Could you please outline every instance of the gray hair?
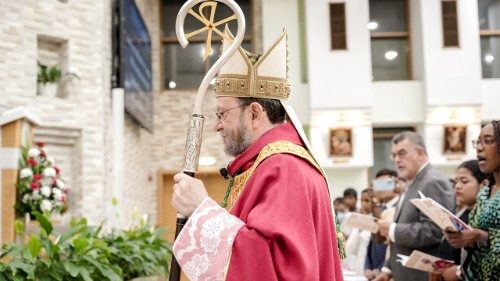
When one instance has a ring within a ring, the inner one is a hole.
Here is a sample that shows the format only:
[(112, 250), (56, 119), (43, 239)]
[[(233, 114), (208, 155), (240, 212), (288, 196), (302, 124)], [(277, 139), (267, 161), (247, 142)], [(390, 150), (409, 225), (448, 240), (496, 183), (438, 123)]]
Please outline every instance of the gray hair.
[(392, 142), (393, 144), (397, 144), (402, 141), (406, 139), (410, 141), (413, 144), (423, 149), (424, 153), (427, 155), (426, 147), (423, 138), (417, 133), (410, 131), (404, 131), (400, 133), (399, 133), (392, 138)]

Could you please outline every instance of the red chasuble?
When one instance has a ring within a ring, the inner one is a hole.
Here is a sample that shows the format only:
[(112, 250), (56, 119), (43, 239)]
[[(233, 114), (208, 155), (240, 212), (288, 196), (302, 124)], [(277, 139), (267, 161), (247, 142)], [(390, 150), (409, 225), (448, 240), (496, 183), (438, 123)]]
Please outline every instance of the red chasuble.
[[(332, 281), (343, 280), (330, 198), (325, 180), (321, 173), (305, 159), (295, 155), (285, 153), (271, 155), (260, 163), (249, 178), (229, 213), (219, 207), (210, 199), (206, 199), (193, 214), (179, 236), (174, 245), (174, 253), (184, 271), (191, 280), (250, 280), (325, 280)], [(229, 165), (229, 171), (232, 176), (244, 172), (252, 166), (259, 153), (266, 145), (278, 141), (286, 141), (303, 146), (302, 141), (291, 123), (286, 123), (270, 130), (263, 135)], [(217, 220), (224, 224), (213, 223)]]

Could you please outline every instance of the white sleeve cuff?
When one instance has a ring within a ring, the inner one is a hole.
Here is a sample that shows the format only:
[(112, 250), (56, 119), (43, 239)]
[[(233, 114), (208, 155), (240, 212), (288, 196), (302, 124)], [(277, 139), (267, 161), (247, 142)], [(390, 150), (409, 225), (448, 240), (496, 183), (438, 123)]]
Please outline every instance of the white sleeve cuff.
[(390, 228), (389, 226), (388, 236), (389, 234), (389, 239), (393, 242), (395, 242), (395, 233), (396, 223), (391, 223)]
[(224, 275), (228, 264), (233, 243), (239, 230), (244, 226), (243, 221), (229, 213), (210, 198), (206, 198), (195, 210), (179, 234), (173, 245), (173, 252), (183, 271), (190, 280), (224, 280)]

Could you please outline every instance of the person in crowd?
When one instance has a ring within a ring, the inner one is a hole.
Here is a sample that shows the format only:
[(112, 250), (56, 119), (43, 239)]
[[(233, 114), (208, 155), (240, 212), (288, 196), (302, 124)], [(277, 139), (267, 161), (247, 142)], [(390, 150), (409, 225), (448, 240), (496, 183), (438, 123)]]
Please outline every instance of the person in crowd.
[(372, 201), (370, 193), (371, 192), (367, 189), (366, 189), (362, 191), (361, 196), (361, 207), (359, 211), (362, 214), (372, 215)]
[(357, 193), (355, 189), (350, 187), (346, 189), (345, 188), (343, 195), (343, 199), (344, 203), (347, 208), (349, 212), (356, 212), (357, 208)]
[(488, 281), (498, 280), (500, 273), (500, 176), (500, 121), (492, 121), (483, 127), (477, 140), (472, 143), (477, 153), (477, 158), (480, 170), (484, 173), (492, 173), (494, 182), (482, 187), (476, 198), (476, 202), (469, 216), (469, 224), (473, 230), (457, 232), (450, 229), (445, 231), (445, 236), (450, 245), (456, 248), (469, 248), (470, 255), (470, 259), (458, 273), (466, 280), (484, 280)]
[(390, 239), (390, 254), (381, 271), (374, 280), (388, 280), (392, 277), (396, 281), (402, 280), (409, 281), (425, 280), (429, 277), (427, 273), (405, 267), (399, 262), (397, 254), (410, 255), (413, 250), (418, 250), (433, 255), (437, 254), (443, 234), (440, 228), (436, 225), (415, 206), (411, 203), (409, 199), (419, 198), (419, 191), (427, 197), (431, 198), (449, 210), (454, 210), (454, 199), (452, 187), (448, 179), (429, 164), (426, 148), (422, 137), (414, 132), (406, 131), (396, 135), (392, 140), (391, 155), (399, 176), (406, 180), (407, 185), (398, 201), (394, 221), (382, 219), (377, 221), (380, 234)]
[[(462, 206), (456, 214), (461, 220), (467, 224), (469, 220), (469, 213), (475, 204), (477, 195), (481, 186), (483, 186), (489, 182), (493, 182), (491, 174), (486, 174), (480, 171), (479, 165), (477, 160), (470, 160), (462, 163), (456, 170), (456, 175), (454, 180), (455, 184), (455, 191), (457, 206)], [(463, 250), (451, 247), (449, 243), (445, 239), (440, 247), (439, 254), (438, 256), (445, 259), (454, 261), (456, 265), (445, 269), (440, 272), (445, 281), (461, 280), (461, 272), (460, 267), (467, 267), (467, 266), (471, 258), (466, 258), (468, 255), (467, 248)]]
[[(336, 229), (326, 176), (311, 153), (304, 132), (292, 110), (281, 102), (288, 98), (289, 90), (286, 77), (278, 76), (287, 72), (286, 34), (284, 31), (267, 52), (261, 55), (252, 54), (239, 47), (220, 71), (214, 87), (216, 98), (216, 115), (214, 130), (220, 134), (225, 152), (236, 158), (227, 166), (228, 175), (231, 179), (228, 194), (229, 212), (208, 196), (204, 182), (180, 172), (174, 176), (172, 205), (177, 212), (189, 218), (173, 245), (173, 252), (183, 271), (190, 280), (342, 280), (341, 264), (337, 238)], [(226, 51), (231, 41), (224, 39), (222, 48)], [(266, 76), (258, 76), (262, 71)]]
[[(364, 266), (367, 253), (367, 247), (369, 243), (371, 235), (369, 231), (356, 228), (352, 228), (346, 242), (346, 251), (347, 257), (344, 262), (348, 269), (354, 270), (356, 274), (363, 275), (364, 273)], [(370, 194), (368, 189), (364, 189), (361, 194), (361, 208), (359, 209), (359, 213), (371, 215), (371, 199)]]
[(340, 224), (341, 224), (345, 216), (346, 212), (346, 207), (343, 201), (343, 198), (341, 197), (337, 197), (334, 201), (334, 208), (336, 217), (339, 223)]
[[(397, 187), (397, 172), (390, 169), (382, 169), (376, 173), (375, 178), (376, 181), (386, 181), (394, 184), (394, 189), (380, 190), (375, 190), (373, 188), (368, 189), (371, 202), (371, 212), (374, 217), (378, 218), (382, 218), (382, 214), (387, 208), (391, 208), (397, 200), (397, 196), (401, 189)], [(379, 241), (374, 235), (368, 244), (365, 262), (365, 276), (370, 280), (377, 276), (384, 263), (386, 254), (387, 246), (383, 241)]]

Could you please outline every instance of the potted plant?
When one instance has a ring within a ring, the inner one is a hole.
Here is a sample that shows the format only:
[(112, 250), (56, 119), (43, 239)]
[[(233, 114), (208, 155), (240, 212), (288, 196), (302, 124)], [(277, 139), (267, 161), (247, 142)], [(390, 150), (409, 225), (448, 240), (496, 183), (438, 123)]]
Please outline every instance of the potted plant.
[(58, 83), (61, 78), (61, 69), (56, 65), (50, 67), (46, 65), (42, 64), (38, 62), (38, 76), (39, 94), (45, 96), (55, 97), (57, 93), (58, 87)]

